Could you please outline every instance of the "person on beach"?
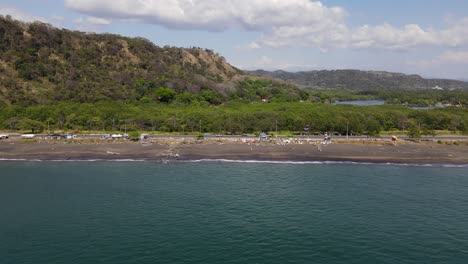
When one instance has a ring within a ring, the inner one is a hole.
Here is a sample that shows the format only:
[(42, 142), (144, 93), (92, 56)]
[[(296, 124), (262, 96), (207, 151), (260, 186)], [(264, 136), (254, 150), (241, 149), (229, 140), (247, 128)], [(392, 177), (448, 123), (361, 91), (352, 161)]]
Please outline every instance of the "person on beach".
[(331, 137), (328, 133), (327, 131), (325, 134), (325, 136), (323, 142), (323, 144), (330, 144), (331, 142)]

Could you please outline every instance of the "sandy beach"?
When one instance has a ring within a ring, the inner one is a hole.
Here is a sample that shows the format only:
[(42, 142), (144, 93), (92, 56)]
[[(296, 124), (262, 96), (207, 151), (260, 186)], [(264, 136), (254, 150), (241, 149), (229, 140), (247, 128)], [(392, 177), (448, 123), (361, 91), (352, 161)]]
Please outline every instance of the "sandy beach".
[(30, 159), (53, 160), (88, 159), (132, 159), (165, 160), (169, 159), (180, 160), (215, 159), (242, 160), (302, 161), (342, 161), (392, 163), (408, 163), (423, 164), (427, 163), (440, 164), (468, 164), (468, 145), (464, 143), (460, 144), (438, 144), (434, 142), (403, 142), (393, 145), (388, 142), (341, 142), (325, 145), (318, 143), (296, 144), (282, 144), (267, 142), (256, 143), (234, 142), (215, 140), (210, 141), (184, 140), (168, 140), (143, 143), (139, 142), (119, 141), (96, 142), (80, 141), (39, 141), (1, 140), (0, 145), (0, 159)]

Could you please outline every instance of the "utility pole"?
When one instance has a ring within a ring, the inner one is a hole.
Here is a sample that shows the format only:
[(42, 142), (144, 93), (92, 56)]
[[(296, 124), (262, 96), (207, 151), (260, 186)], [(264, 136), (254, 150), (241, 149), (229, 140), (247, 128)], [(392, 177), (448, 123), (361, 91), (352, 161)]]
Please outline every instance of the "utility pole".
[(199, 121), (199, 128), (201, 134), (202, 132), (202, 127), (201, 118)]
[(278, 124), (277, 119), (275, 119), (276, 125), (276, 137), (278, 137)]
[(348, 141), (348, 131), (349, 125), (349, 121), (347, 121), (347, 125), (346, 134), (346, 138)]

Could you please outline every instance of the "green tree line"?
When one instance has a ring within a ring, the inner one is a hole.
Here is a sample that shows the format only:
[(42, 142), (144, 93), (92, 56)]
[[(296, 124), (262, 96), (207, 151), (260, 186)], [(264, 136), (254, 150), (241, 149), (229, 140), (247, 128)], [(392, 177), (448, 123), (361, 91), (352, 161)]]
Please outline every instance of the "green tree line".
[(370, 106), (364, 107), (344, 105), (331, 105), (306, 102), (280, 103), (243, 103), (233, 101), (223, 105), (195, 104), (189, 105), (154, 103), (144, 103), (130, 104), (105, 101), (96, 103), (75, 103), (67, 102), (50, 105), (38, 105), (26, 107), (21, 106), (5, 105), (0, 106), (0, 129), (14, 131), (34, 130), (36, 132), (47, 130), (71, 130), (128, 131), (153, 131), (186, 133), (197, 132), (208, 132), (228, 134), (237, 134), (259, 132), (288, 131), (302, 133), (306, 125), (310, 126), (309, 133), (321, 133), (328, 131), (340, 134), (351, 133), (357, 135), (377, 135), (382, 131), (395, 130), (406, 130), (416, 126), (422, 131), (444, 130), (468, 132), (468, 110), (461, 108), (449, 108), (429, 110), (413, 110), (405, 107), (387, 106)]

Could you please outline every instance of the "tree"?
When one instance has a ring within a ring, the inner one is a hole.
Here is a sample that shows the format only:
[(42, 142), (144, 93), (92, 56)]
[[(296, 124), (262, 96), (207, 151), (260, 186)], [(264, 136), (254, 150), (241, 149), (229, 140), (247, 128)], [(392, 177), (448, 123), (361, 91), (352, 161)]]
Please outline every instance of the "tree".
[(136, 131), (131, 131), (129, 134), (130, 140), (134, 141), (138, 141), (140, 138), (140, 133)]
[(21, 119), (17, 126), (18, 129), (23, 130), (31, 130), (32, 134), (33, 133), (37, 132), (38, 133), (42, 132), (44, 128), (44, 124), (41, 122), (33, 120), (26, 118), (22, 119)]
[(160, 87), (156, 89), (155, 93), (159, 101), (162, 102), (168, 103), (172, 101), (175, 97), (176, 96), (176, 92), (168, 88), (162, 87)]
[(414, 124), (412, 124), (409, 128), (407, 134), (410, 138), (419, 139), (421, 138), (421, 132), (419, 128)]

